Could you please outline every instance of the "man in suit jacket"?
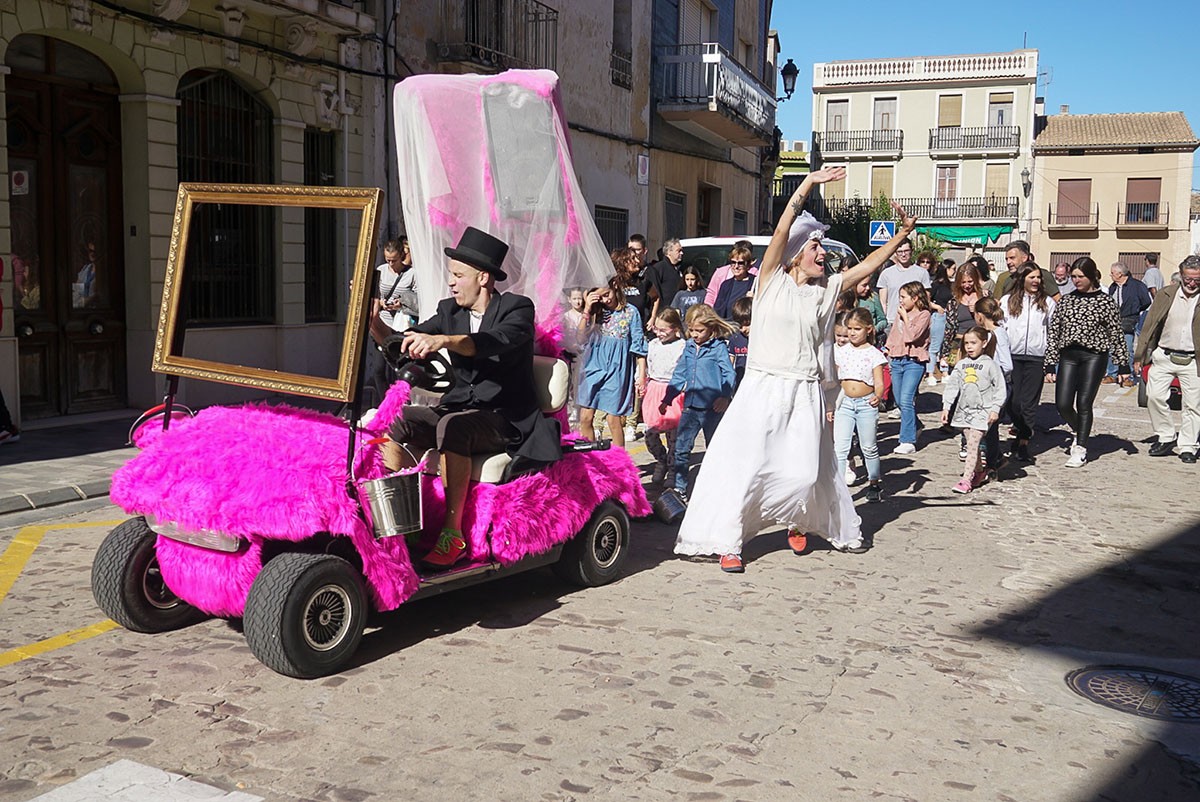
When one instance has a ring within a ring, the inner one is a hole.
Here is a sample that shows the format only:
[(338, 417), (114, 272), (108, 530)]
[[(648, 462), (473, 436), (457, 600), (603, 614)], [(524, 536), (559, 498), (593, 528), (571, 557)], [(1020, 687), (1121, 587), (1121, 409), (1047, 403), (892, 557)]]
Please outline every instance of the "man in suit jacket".
[(561, 456), (559, 423), (542, 415), (533, 382), (534, 306), (529, 297), (497, 291), (495, 283), (508, 277), (501, 267), (509, 245), (481, 231), (468, 227), (456, 248), (448, 248), (451, 297), (440, 302), (435, 315), (405, 332), (402, 351), (417, 360), (444, 349), (449, 350), (456, 386), (444, 395), (438, 407), (405, 406), (402, 419), (392, 425), (391, 438), (420, 450), (435, 448), (441, 453), (441, 471), (446, 497), (446, 521), (437, 545), (422, 560), (436, 567), (448, 567), (466, 555), (467, 545), (461, 531), (463, 512), (471, 471), (473, 454), (508, 452), (535, 462), (552, 462)]
[[(1151, 294), (1144, 283), (1130, 275), (1130, 269), (1120, 261), (1111, 265), (1110, 274), (1112, 281), (1107, 291), (1117, 305), (1129, 354), (1133, 355), (1134, 341), (1142, 313), (1150, 307), (1152, 302)], [(1109, 368), (1106, 376), (1102, 381), (1106, 383), (1114, 383), (1117, 379), (1117, 368), (1110, 355)], [(1134, 386), (1141, 377), (1135, 373), (1130, 375), (1125, 381), (1125, 386)]]

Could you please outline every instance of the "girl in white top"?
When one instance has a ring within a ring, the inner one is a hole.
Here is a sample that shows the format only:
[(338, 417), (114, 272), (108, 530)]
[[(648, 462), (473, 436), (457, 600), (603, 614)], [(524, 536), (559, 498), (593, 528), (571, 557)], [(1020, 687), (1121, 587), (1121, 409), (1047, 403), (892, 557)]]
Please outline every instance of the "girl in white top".
[(745, 378), (721, 425), (710, 442), (674, 550), (683, 555), (720, 555), (723, 571), (744, 571), (740, 555), (743, 543), (771, 523), (791, 524), (797, 532), (788, 541), (797, 554), (807, 549), (806, 532), (820, 532), (838, 551), (866, 551), (849, 491), (839, 475), (825, 412), (837, 387), (832, 355), (832, 326), (836, 301), (843, 286), (854, 286), (878, 269), (914, 229), (916, 221), (893, 203), (902, 220), (892, 241), (846, 271), (826, 277), (821, 239), (826, 227), (801, 210), (814, 185), (845, 178), (845, 168), (814, 170), (797, 188), (779, 221), (762, 261), (754, 290), (754, 310)]
[(1045, 378), (1044, 358), (1047, 346), (1049, 325), (1056, 304), (1043, 285), (1040, 268), (1034, 262), (1028, 262), (1014, 270), (1010, 283), (1015, 288), (1001, 299), (1004, 316), (1003, 327), (1007, 334), (1011, 351), (1010, 398), (1008, 408), (1016, 431), (1012, 451), (1014, 458), (1025, 463), (1033, 460), (1029, 450), (1037, 408), (1039, 404)]
[[(686, 344), (682, 336), (682, 320), (676, 308), (668, 307), (658, 313), (652, 324), (656, 339), (649, 341), (647, 356), (647, 376), (639, 391), (643, 396), (642, 414), (646, 425), (645, 440), (647, 449), (656, 461), (651, 482), (657, 485), (664, 481), (674, 460), (675, 448), (675, 437), (683, 405), (683, 395), (676, 396), (676, 402), (667, 415), (660, 414), (659, 408)], [(664, 447), (663, 434), (667, 442)]]
[(848, 342), (835, 348), (835, 360), (841, 388), (834, 410), (828, 416), (834, 425), (834, 438), (839, 474), (845, 474), (848, 485), (852, 484), (853, 472), (847, 472), (848, 458), (854, 434), (857, 432), (868, 474), (867, 499), (878, 502), (881, 498), (881, 467), (877, 442), (878, 404), (884, 389), (884, 367), (888, 359), (874, 344), (874, 323), (871, 314), (866, 308), (858, 307), (845, 313), (841, 321), (847, 330)]

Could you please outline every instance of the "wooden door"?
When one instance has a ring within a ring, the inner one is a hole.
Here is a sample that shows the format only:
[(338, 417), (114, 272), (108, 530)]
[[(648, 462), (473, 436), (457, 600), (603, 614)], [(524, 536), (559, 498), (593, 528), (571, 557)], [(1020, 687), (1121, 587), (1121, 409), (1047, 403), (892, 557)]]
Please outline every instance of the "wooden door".
[[(14, 273), (19, 282), (14, 305), (18, 343), (22, 417), (34, 418), (115, 408), (125, 406), (125, 337), (121, 195), (120, 115), (116, 93), (69, 81), (14, 72), (7, 81), (7, 102)], [(59, 49), (71, 46), (54, 42)]]

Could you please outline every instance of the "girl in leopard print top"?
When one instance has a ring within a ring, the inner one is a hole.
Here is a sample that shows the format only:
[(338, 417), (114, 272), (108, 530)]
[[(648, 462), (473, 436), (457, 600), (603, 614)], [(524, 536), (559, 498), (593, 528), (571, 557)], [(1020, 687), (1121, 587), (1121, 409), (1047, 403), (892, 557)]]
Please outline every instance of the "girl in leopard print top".
[(1046, 366), (1058, 364), (1055, 400), (1059, 413), (1076, 435), (1066, 467), (1081, 467), (1087, 462), (1087, 447), (1093, 420), (1092, 408), (1111, 352), (1122, 379), (1128, 374), (1130, 359), (1116, 305), (1112, 298), (1100, 290), (1100, 272), (1090, 257), (1081, 257), (1072, 264), (1070, 275), (1076, 290), (1062, 296), (1050, 320), (1045, 361)]

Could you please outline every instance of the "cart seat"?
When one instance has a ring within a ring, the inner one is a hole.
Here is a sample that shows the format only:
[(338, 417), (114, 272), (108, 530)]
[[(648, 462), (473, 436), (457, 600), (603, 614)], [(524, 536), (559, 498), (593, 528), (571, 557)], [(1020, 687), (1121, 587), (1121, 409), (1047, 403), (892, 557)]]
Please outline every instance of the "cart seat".
[[(533, 377), (541, 411), (546, 414), (554, 414), (561, 410), (567, 402), (570, 386), (569, 368), (566, 362), (557, 358), (545, 356), (534, 356)], [(494, 454), (475, 454), (472, 459), (472, 480), (478, 482), (496, 484), (509, 480), (513, 474), (510, 468), (513, 459), (509, 454), (503, 452)]]

